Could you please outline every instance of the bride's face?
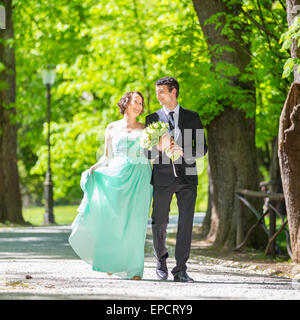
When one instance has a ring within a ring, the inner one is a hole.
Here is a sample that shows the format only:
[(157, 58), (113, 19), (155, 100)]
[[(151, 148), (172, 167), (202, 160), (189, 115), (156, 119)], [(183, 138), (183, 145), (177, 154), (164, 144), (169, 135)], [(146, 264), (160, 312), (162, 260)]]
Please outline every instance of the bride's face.
[(143, 103), (142, 99), (140, 95), (135, 93), (136, 94), (133, 94), (129, 103), (125, 111), (125, 114), (129, 115), (136, 116), (140, 115), (143, 109)]

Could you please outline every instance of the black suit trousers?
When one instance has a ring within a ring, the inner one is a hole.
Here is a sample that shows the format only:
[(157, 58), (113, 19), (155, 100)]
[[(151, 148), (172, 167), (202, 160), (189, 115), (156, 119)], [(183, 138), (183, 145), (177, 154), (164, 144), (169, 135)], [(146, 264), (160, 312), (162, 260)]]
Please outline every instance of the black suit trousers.
[(192, 234), (194, 211), (197, 195), (197, 185), (187, 184), (182, 184), (182, 182), (176, 179), (175, 182), (167, 186), (162, 186), (154, 185), (152, 220), (152, 228), (154, 252), (158, 261), (162, 261), (166, 260), (168, 256), (168, 252), (165, 244), (167, 232), (167, 227), (169, 220), (170, 203), (171, 203), (174, 193), (176, 194), (178, 208), (179, 214), (175, 253), (176, 265), (172, 271), (173, 275), (180, 271), (186, 271), (187, 268), (186, 263), (189, 258)]

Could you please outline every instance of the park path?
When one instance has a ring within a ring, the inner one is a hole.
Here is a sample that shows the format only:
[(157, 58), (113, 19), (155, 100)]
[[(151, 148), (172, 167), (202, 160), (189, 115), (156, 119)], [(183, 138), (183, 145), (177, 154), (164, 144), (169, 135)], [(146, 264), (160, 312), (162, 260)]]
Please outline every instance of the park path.
[[(188, 266), (189, 275), (197, 281), (193, 284), (175, 283), (172, 279), (162, 282), (156, 280), (155, 269), (156, 264), (152, 254), (152, 241), (150, 229), (148, 230), (145, 248), (145, 270), (143, 280), (138, 281), (130, 280), (121, 280), (114, 276), (110, 277), (103, 273), (92, 271), (90, 266), (79, 259), (68, 244), (68, 238), (71, 231), (70, 226), (50, 226), (44, 227), (10, 228), (0, 229), (0, 300), (19, 299), (145, 299), (158, 300), (169, 299), (173, 300), (198, 299), (264, 299), (271, 300), (300, 299), (300, 283), (292, 279), (266, 275), (242, 266), (217, 262), (211, 258), (200, 256), (191, 256)], [(174, 264), (174, 249), (170, 246), (169, 270)]]

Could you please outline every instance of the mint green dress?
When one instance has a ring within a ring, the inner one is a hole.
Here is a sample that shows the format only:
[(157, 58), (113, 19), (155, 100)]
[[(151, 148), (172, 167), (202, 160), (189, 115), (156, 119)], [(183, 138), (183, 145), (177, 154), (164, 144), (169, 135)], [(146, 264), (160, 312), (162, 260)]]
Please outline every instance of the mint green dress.
[(69, 240), (70, 245), (79, 257), (92, 266), (93, 270), (114, 274), (125, 279), (129, 279), (135, 276), (143, 277), (144, 263), (144, 247), (148, 218), (152, 197), (153, 188), (150, 183), (152, 171), (150, 163), (139, 144), (140, 130), (135, 130), (130, 133), (124, 133), (120, 136), (112, 139), (113, 157), (107, 166), (96, 169), (92, 175), (88, 169), (82, 173), (80, 185), (84, 193), (77, 215), (72, 225), (72, 230)]

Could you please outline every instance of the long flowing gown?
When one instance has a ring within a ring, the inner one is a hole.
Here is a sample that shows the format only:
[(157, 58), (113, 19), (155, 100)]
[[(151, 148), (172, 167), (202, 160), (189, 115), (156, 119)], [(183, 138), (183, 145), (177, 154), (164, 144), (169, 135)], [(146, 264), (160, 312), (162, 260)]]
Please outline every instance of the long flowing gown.
[(93, 270), (115, 274), (125, 279), (129, 279), (135, 276), (143, 277), (144, 265), (144, 248), (148, 217), (152, 198), (153, 187), (150, 183), (152, 171), (150, 163), (139, 144), (140, 130), (135, 130), (130, 133), (124, 133), (112, 139), (113, 157), (107, 166), (96, 169), (92, 175), (89, 170), (84, 171), (81, 176), (80, 185), (84, 193), (77, 215), (72, 225), (72, 232), (69, 238), (69, 243), (79, 257), (92, 266)]

